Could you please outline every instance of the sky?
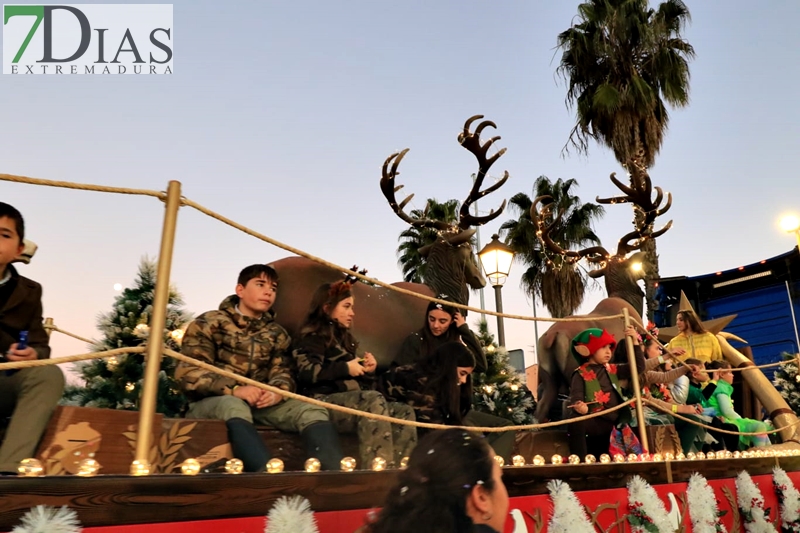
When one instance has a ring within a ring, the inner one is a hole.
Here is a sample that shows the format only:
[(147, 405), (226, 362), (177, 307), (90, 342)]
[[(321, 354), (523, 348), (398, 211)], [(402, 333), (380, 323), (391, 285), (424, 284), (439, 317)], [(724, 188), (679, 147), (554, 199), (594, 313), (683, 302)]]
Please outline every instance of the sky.
[[(391, 152), (410, 147), (397, 180), (416, 196), (408, 209), (423, 208), (426, 198), (465, 199), (477, 164), (455, 139), (467, 117), (478, 113), (495, 122), (506, 154), (494, 165), (487, 186), (508, 170), (511, 177), (501, 189), (479, 201), (484, 213), (519, 191), (529, 194), (537, 176), (577, 180), (583, 201), (617, 194), (608, 175), (623, 172), (608, 150), (592, 143), (587, 156), (562, 153), (575, 117), (565, 104), (566, 85), (555, 73), (561, 55), (555, 48), (557, 34), (571, 26), (579, 2), (365, 1), (230, 2), (224, 10), (218, 1), (174, 1), (174, 74), (170, 76), (0, 76), (0, 173), (94, 184), (164, 190), (171, 179), (181, 181), (183, 196), (281, 241), (346, 267), (355, 263), (385, 282), (402, 279), (396, 259), (397, 235), (407, 227), (391, 210), (379, 190), (380, 166)], [(794, 0), (706, 2), (686, 0), (693, 19), (684, 34), (698, 54), (691, 67), (690, 106), (672, 111), (669, 130), (650, 174), (654, 184), (673, 194), (673, 208), (663, 217), (675, 224), (658, 242), (661, 276), (697, 275), (734, 268), (787, 252), (796, 241), (777, 227), (780, 214), (800, 211), (800, 106), (795, 105), (800, 77), (800, 3)], [(97, 339), (96, 316), (111, 309), (117, 283), (127, 286), (133, 283), (140, 257), (158, 255), (164, 204), (155, 199), (0, 182), (0, 200), (16, 205), (26, 217), (27, 234), (40, 248), (31, 264), (18, 266), (21, 273), (44, 284), (44, 313), (63, 329)], [(273, 261), (289, 254), (187, 208), (180, 210), (171, 279), (195, 315), (215, 307), (233, 290), (239, 269), (251, 263)], [(610, 250), (630, 227), (631, 213), (627, 206), (609, 206), (594, 230)], [(525, 349), (526, 364), (534, 363), (535, 328), (531, 322), (505, 320), (507, 347)], [(515, 264), (502, 294), (506, 313), (532, 315), (532, 301), (519, 287), (520, 264)], [(54, 334), (51, 342), (55, 357), (86, 352), (85, 344)], [(508, 211), (479, 230), (483, 245), (513, 213)], [(606, 293), (599, 284), (588, 294), (581, 312), (588, 312)], [(486, 293), (486, 308), (494, 309), (491, 288)], [(539, 301), (537, 316), (549, 316)]]

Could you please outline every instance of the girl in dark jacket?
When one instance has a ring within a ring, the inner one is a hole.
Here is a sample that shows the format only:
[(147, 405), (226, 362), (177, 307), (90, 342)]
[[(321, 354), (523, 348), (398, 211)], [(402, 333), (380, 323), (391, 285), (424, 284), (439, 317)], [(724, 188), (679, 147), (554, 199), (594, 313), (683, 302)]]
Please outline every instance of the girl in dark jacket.
[[(297, 364), (298, 386), (302, 394), (335, 404), (366, 412), (414, 421), (414, 410), (408, 404), (389, 402), (375, 388), (375, 371), (378, 363), (370, 352), (357, 355), (358, 343), (349, 330), (353, 323), (355, 302), (351, 291), (352, 281), (347, 280), (320, 286), (313, 296), (309, 315), (301, 328), (295, 344), (294, 357)], [(409, 455), (417, 441), (416, 427), (400, 425), (330, 410), (330, 419), (340, 433), (358, 433), (362, 468), (369, 468), (376, 457), (384, 459), (388, 466), (399, 465), (402, 458)]]
[[(417, 421), (449, 425), (461, 425), (464, 417), (472, 408), (472, 390), (471, 377), (475, 364), (473, 354), (461, 342), (450, 342), (442, 345), (430, 356), (414, 364), (396, 367), (381, 376), (379, 380), (379, 390), (390, 400), (409, 404), (414, 409)], [(425, 430), (419, 427), (417, 433), (421, 436)]]
[[(430, 357), (438, 347), (450, 342), (461, 342), (469, 349), (475, 359), (474, 372), (486, 372), (488, 368), (487, 361), (483, 348), (475, 335), (469, 328), (460, 312), (455, 308), (432, 302), (428, 305), (424, 327), (406, 338), (395, 361), (396, 365), (410, 365)], [(509, 463), (511, 459), (516, 438), (516, 433), (511, 431), (487, 433), (490, 445)], [(511, 421), (500, 417), (470, 409), (463, 420), (463, 425), (482, 427), (497, 427), (514, 425)]]

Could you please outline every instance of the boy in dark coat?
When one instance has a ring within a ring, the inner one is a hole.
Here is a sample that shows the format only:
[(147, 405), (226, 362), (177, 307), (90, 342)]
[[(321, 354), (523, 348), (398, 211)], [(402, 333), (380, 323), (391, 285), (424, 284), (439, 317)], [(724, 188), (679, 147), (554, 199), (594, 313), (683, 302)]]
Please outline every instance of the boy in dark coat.
[[(42, 323), (42, 287), (38, 283), (19, 275), (11, 264), (23, 251), (24, 221), (19, 211), (9, 204), (0, 202), (0, 362), (26, 361), (50, 358), (49, 340)], [(64, 375), (57, 366), (44, 366), (0, 372), (0, 425), (10, 416), (4, 439), (0, 447), (0, 473), (16, 473), (18, 463), (25, 458), (33, 457), (38, 443), (62, 394), (64, 386)], [(21, 346), (21, 335), (27, 335), (26, 346)]]

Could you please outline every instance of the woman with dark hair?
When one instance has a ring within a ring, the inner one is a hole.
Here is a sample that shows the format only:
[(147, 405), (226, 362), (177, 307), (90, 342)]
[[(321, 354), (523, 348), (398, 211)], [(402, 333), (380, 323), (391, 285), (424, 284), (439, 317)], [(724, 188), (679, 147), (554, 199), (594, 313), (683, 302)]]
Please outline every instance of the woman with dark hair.
[(476, 363), (475, 370), (479, 372), (486, 372), (488, 367), (485, 355), (480, 343), (475, 335), (469, 328), (466, 321), (457, 308), (444, 305), (431, 301), (427, 307), (424, 327), (407, 337), (394, 361), (396, 365), (410, 365), (429, 357), (440, 346), (448, 342), (461, 341), (468, 347), (473, 354)]
[[(486, 356), (482, 347), (476, 336), (469, 328), (464, 318), (456, 308), (432, 302), (427, 307), (424, 327), (408, 336), (405, 340), (398, 355), (395, 359), (395, 365), (412, 365), (428, 358), (442, 345), (453, 342), (463, 343), (471, 352), (475, 361), (474, 372), (486, 372), (488, 368)], [(463, 419), (463, 425), (482, 427), (497, 427), (514, 425), (511, 421), (500, 417), (470, 409)], [(517, 434), (512, 431), (488, 433), (487, 437), (494, 448), (508, 463), (511, 459)]]
[[(414, 421), (414, 411), (408, 404), (388, 402), (383, 395), (375, 389), (375, 371), (378, 365), (375, 358), (369, 351), (357, 356), (358, 343), (349, 331), (353, 323), (355, 302), (351, 291), (352, 281), (348, 280), (324, 284), (317, 289), (312, 299), (310, 312), (301, 328), (295, 344), (294, 357), (297, 364), (299, 388), (302, 394), (335, 404), (370, 413)], [(399, 465), (401, 459), (409, 455), (417, 440), (416, 427), (396, 424), (330, 410), (330, 419), (340, 433), (358, 433), (361, 466), (368, 469), (376, 457), (383, 458), (389, 466)]]
[[(471, 377), (475, 364), (473, 354), (461, 342), (450, 342), (442, 345), (430, 356), (414, 364), (396, 367), (381, 376), (379, 380), (379, 390), (390, 400), (409, 404), (414, 409), (417, 421), (449, 425), (461, 425), (464, 417), (471, 409), (472, 392)], [(418, 428), (418, 434), (422, 436), (423, 428)]]
[(499, 465), (493, 459), (494, 451), (480, 435), (457, 429), (430, 432), (425, 436), (411, 455), (407, 469), (399, 472), (397, 484), (392, 488), (383, 507), (375, 521), (364, 528), (366, 533), (499, 533), (503, 531), (509, 508), (509, 500)]

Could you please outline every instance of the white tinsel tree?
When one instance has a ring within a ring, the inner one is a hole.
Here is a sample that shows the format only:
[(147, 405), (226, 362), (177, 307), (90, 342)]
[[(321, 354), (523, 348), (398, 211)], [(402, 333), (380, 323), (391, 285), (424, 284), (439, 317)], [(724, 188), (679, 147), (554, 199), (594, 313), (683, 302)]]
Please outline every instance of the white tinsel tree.
[(792, 410), (796, 413), (800, 413), (800, 384), (797, 380), (798, 375), (797, 356), (787, 353), (782, 353), (782, 359), (788, 362), (778, 368), (774, 374), (773, 383), (780, 393), (782, 397), (786, 400)]
[(488, 332), (488, 326), (486, 320), (480, 320), (478, 327), (478, 338), (484, 348), (488, 368), (486, 373), (473, 373), (473, 406), (476, 410), (498, 416), (510, 420), (518, 425), (532, 423), (535, 406), (532, 396), (527, 388), (518, 377), (516, 370), (509, 362), (509, 358), (507, 350), (498, 347), (494, 341), (494, 337)]
[(83, 530), (74, 511), (65, 506), (56, 508), (40, 505), (33, 508), (24, 515), (20, 525), (16, 526), (11, 533), (79, 533)]

